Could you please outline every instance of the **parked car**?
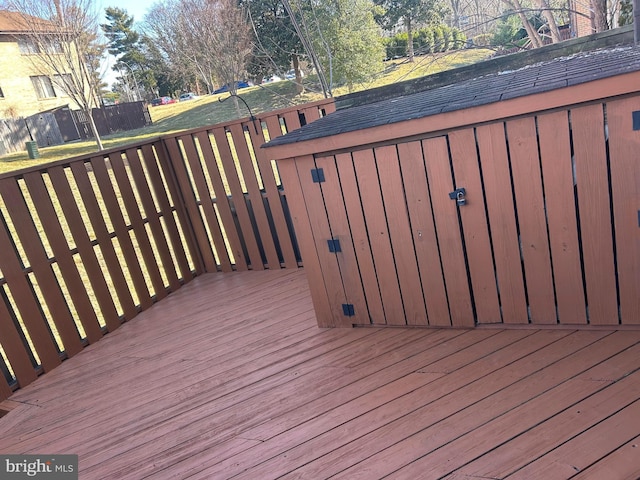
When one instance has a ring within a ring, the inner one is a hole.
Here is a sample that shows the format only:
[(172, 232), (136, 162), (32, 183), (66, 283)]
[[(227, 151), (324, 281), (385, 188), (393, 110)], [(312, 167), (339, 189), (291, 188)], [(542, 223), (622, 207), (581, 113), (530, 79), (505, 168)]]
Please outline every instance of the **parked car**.
[[(292, 69), (285, 74), (285, 78), (289, 80), (295, 79), (296, 78), (295, 71), (296, 70)], [(305, 76), (304, 72), (301, 69), (300, 72), (301, 78), (304, 78)]]
[[(229, 86), (230, 85), (226, 84), (216, 90), (214, 90), (213, 94), (217, 94), (222, 93), (229, 91)], [(247, 82), (243, 81), (240, 81), (236, 82), (236, 88), (239, 89), (246, 88), (250, 86), (251, 85)]]
[(276, 75), (272, 75), (272, 76), (263, 78), (262, 83), (269, 83), (282, 81), (282, 78)]
[(172, 97), (167, 96), (163, 96), (163, 97), (156, 98), (151, 101), (151, 105), (154, 106), (165, 105), (175, 103), (177, 102), (177, 100), (172, 98)]
[(187, 92), (189, 93), (184, 93), (180, 95), (179, 100), (180, 102), (190, 100), (199, 98), (197, 97), (199, 96), (192, 92)]

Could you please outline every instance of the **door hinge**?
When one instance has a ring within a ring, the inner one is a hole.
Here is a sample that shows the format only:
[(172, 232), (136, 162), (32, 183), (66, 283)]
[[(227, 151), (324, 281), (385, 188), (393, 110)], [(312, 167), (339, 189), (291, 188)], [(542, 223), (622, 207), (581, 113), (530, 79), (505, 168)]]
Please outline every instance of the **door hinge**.
[(355, 315), (354, 305), (352, 304), (342, 304), (343, 314), (350, 317)]
[(331, 240), (327, 240), (329, 251), (332, 253), (336, 253), (341, 252), (341, 248), (340, 241), (337, 239), (329, 239)]
[(640, 111), (636, 111), (632, 112), (632, 127), (634, 131), (640, 130)]
[(313, 182), (316, 183), (320, 183), (325, 182), (325, 178), (324, 173), (322, 168), (319, 168), (315, 169), (311, 169), (311, 173)]

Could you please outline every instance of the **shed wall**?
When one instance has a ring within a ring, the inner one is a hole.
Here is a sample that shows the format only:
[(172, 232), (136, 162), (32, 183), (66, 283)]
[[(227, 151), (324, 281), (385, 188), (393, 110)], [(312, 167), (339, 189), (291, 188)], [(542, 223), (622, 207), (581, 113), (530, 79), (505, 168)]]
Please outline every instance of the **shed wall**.
[[(354, 145), (337, 153), (322, 152), (279, 161), (321, 326), (386, 325), (471, 327), (475, 325), (596, 326), (636, 326), (640, 325), (640, 172), (635, 151), (640, 151), (640, 96), (633, 94), (495, 120), (388, 142), (382, 145)], [(457, 203), (455, 191), (464, 187), (463, 201)], [(366, 133), (355, 132), (354, 139), (366, 137)]]

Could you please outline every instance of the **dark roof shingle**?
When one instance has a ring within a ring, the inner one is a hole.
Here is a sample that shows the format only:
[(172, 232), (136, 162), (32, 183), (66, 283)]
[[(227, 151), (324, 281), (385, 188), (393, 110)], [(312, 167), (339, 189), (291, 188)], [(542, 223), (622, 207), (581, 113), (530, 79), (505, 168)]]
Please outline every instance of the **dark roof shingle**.
[(424, 117), (548, 91), (600, 79), (640, 70), (640, 47), (633, 46), (593, 51), (559, 58), (514, 70), (492, 74), (408, 95), (353, 107), (337, 111), (312, 123), (268, 143), (266, 147), (295, 143)]

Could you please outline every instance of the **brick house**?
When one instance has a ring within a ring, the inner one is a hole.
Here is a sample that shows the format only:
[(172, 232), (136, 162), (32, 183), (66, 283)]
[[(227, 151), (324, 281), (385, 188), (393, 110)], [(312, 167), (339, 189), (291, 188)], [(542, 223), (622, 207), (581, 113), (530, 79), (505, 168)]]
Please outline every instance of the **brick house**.
[(22, 117), (72, 103), (71, 99), (67, 95), (54, 85), (50, 76), (44, 75), (35, 68), (30, 57), (34, 51), (34, 47), (28, 40), (24, 33), (26, 29), (20, 19), (20, 15), (6, 10), (0, 10), (0, 118)]

